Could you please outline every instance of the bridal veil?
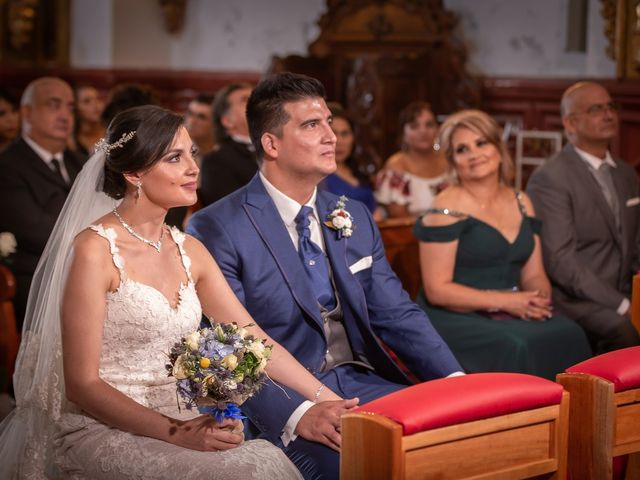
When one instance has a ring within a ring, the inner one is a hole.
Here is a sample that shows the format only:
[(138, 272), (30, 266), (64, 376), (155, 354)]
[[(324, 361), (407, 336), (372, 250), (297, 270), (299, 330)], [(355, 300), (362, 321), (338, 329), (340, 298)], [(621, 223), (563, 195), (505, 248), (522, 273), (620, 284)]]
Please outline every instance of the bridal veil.
[(22, 338), (13, 379), (16, 407), (0, 425), (0, 479), (27, 478), (48, 478), (55, 475), (50, 466), (51, 443), (56, 421), (60, 416), (65, 399), (65, 392), (62, 362), (60, 309), (69, 268), (73, 255), (72, 246), (75, 236), (94, 221), (112, 210), (119, 201), (108, 197), (102, 190), (104, 175), (105, 152), (98, 148), (77, 177), (51, 234), (34, 275), (30, 291), (23, 328)]

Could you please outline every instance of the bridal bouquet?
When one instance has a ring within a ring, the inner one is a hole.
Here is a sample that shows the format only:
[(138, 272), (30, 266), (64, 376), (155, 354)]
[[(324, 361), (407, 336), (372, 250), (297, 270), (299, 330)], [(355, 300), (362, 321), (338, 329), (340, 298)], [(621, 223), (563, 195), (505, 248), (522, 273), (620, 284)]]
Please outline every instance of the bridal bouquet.
[(183, 400), (187, 409), (198, 408), (201, 412), (213, 415), (218, 422), (222, 422), (224, 418), (243, 419), (238, 406), (258, 391), (267, 378), (265, 368), (272, 351), (272, 346), (266, 346), (263, 340), (255, 338), (243, 328), (239, 328), (234, 322), (230, 324), (215, 324), (210, 328), (201, 329), (183, 338), (172, 347), (169, 356), (169, 362), (166, 366), (170, 376), (176, 377), (177, 393)]

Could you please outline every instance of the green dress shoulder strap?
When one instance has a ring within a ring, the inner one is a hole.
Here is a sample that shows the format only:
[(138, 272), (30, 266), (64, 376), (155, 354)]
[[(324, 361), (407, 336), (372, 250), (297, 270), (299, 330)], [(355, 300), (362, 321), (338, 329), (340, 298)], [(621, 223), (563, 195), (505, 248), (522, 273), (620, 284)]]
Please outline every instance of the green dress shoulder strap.
[(425, 215), (430, 214), (439, 214), (448, 215), (453, 217), (460, 218), (460, 220), (449, 225), (437, 226), (426, 226), (422, 224), (422, 217), (418, 217), (413, 229), (413, 234), (418, 240), (426, 242), (450, 242), (458, 239), (466, 226), (469, 215), (461, 212), (445, 208), (443, 209), (433, 209), (426, 210)]
[(517, 190), (516, 194), (516, 200), (520, 211), (523, 217), (523, 221), (528, 221), (534, 234), (540, 235), (542, 224), (541, 220), (535, 217), (528, 216), (526, 209), (522, 200), (522, 192)]

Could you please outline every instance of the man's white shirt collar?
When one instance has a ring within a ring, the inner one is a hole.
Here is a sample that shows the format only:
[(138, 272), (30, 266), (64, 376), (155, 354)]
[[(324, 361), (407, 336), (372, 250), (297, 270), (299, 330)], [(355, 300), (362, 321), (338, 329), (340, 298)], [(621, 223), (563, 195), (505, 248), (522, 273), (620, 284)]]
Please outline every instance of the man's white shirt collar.
[[(301, 208), (303, 206), (280, 191), (268, 181), (261, 171), (259, 176), (267, 192), (273, 201), (279, 214), (283, 221), (293, 242), (296, 249), (298, 248), (298, 233), (296, 228), (295, 219)], [(324, 242), (316, 208), (317, 186), (310, 198), (305, 204), (313, 209), (313, 215), (310, 216), (310, 222), (311, 240), (319, 246), (321, 250), (325, 251)]]
[(575, 150), (578, 154), (589, 166), (595, 170), (598, 170), (601, 164), (604, 162), (610, 165), (611, 167), (616, 168), (617, 166), (611, 155), (607, 149), (604, 160), (599, 158), (574, 146)]
[(70, 175), (65, 165), (63, 152), (60, 152), (53, 154), (33, 141), (28, 135), (22, 135), (23, 140), (28, 144), (47, 166), (50, 170), (55, 171), (56, 167), (52, 164), (53, 158), (59, 160), (60, 173), (67, 184), (70, 183)]
[(22, 138), (36, 153), (47, 165), (50, 165), (52, 159), (55, 158), (63, 162), (63, 155), (61, 151), (56, 154), (54, 154), (39, 145), (34, 141), (27, 135), (23, 135)]
[[(259, 174), (260, 178), (264, 185), (267, 192), (274, 202), (277, 210), (287, 227), (291, 226), (295, 226), (295, 218), (298, 214), (302, 206), (296, 201), (292, 199), (280, 191), (268, 181), (261, 171)], [(308, 201), (305, 205), (309, 206), (313, 209), (313, 213), (317, 221), (317, 214), (315, 204), (317, 192), (317, 187)]]

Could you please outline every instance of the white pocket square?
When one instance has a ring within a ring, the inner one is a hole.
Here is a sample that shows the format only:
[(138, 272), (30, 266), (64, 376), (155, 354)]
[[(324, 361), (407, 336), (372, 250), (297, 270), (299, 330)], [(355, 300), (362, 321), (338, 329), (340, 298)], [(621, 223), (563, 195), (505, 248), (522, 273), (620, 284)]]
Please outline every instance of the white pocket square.
[(362, 258), (349, 267), (349, 271), (350, 270), (352, 274), (356, 274), (358, 272), (367, 268), (370, 268), (372, 265), (372, 256), (368, 256)]
[(635, 198), (631, 198), (626, 201), (626, 206), (629, 207), (635, 206), (639, 204), (640, 204), (640, 197), (633, 197)]

